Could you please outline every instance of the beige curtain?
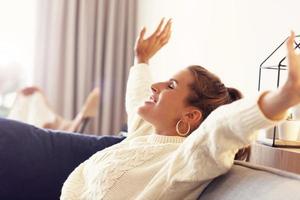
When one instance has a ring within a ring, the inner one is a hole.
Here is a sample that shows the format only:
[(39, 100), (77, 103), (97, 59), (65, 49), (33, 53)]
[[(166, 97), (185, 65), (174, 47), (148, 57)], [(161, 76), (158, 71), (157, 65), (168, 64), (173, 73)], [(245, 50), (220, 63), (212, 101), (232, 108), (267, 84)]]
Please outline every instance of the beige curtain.
[(50, 103), (57, 112), (63, 116), (70, 119), (73, 118), (80, 109), (89, 92), (95, 87), (100, 87), (101, 96), (99, 113), (97, 118), (90, 123), (87, 132), (94, 134), (117, 134), (126, 121), (126, 117), (124, 105), (125, 89), (129, 68), (133, 61), (136, 24), (137, 6), (137, 0), (39, 0), (39, 16), (36, 53), (35, 72), (35, 83), (45, 91)]

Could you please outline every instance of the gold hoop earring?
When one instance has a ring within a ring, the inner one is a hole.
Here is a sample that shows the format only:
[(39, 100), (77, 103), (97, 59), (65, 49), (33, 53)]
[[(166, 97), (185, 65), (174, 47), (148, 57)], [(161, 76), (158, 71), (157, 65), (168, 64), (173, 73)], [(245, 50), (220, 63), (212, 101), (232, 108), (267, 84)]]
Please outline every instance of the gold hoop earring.
[(179, 130), (179, 125), (182, 121), (183, 120), (179, 120), (176, 125), (176, 131), (179, 136), (184, 137), (188, 135), (190, 131), (191, 128), (189, 122), (188, 125), (188, 129), (185, 133), (181, 133)]

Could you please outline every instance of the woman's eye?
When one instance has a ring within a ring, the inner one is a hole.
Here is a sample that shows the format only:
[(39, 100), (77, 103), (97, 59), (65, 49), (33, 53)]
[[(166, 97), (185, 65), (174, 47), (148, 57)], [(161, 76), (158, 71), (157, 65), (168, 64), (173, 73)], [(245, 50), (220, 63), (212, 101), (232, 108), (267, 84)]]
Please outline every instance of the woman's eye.
[(173, 89), (175, 88), (173, 83), (172, 83), (168, 85), (168, 88)]

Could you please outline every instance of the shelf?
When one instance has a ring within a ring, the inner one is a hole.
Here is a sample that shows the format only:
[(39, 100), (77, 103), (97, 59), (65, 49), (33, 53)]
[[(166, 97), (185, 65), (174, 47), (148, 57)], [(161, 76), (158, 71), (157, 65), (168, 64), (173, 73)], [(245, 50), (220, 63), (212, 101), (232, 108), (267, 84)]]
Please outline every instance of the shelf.
[(273, 146), (273, 139), (265, 138), (261, 139), (258, 139), (257, 141), (258, 143), (273, 147), (290, 148), (299, 148), (299, 152), (300, 150), (300, 141), (293, 141), (283, 140), (275, 139), (275, 143)]
[(276, 148), (261, 144), (257, 143), (255, 143), (251, 145), (251, 150), (249, 162), (255, 164), (267, 166), (287, 171), (300, 174), (300, 149), (294, 149), (296, 148), (291, 149), (283, 148)]
[(281, 65), (281, 67), (279, 67), (275, 65), (273, 66), (261, 66), (261, 69), (266, 69), (279, 70), (277, 69), (282, 70), (287, 70), (287, 66), (285, 65)]

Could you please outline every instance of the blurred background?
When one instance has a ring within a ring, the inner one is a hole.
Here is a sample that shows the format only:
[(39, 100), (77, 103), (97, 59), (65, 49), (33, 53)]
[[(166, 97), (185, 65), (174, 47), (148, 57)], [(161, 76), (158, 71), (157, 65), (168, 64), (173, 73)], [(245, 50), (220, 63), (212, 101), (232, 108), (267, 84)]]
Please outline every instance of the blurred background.
[[(98, 135), (118, 133), (126, 124), (126, 116), (124, 102), (126, 84), (129, 68), (133, 64), (134, 56), (133, 50), (136, 37), (143, 26), (147, 27), (146, 35), (154, 30), (162, 17), (173, 18), (173, 33), (168, 45), (151, 60), (152, 74), (155, 81), (167, 79), (175, 72), (189, 65), (194, 64), (202, 65), (220, 76), (225, 85), (238, 88), (248, 97), (257, 93), (259, 64), (289, 35), (290, 30), (294, 30), (296, 34), (300, 34), (300, 14), (298, 10), (300, 4), (299, 0), (212, 0), (208, 1), (200, 0), (50, 0), (0, 0), (0, 113), (2, 117), (7, 116), (14, 103), (17, 92), (22, 88), (33, 85), (38, 86), (45, 94), (51, 107), (55, 112), (67, 119), (73, 119), (82, 107), (89, 93), (96, 87), (100, 87), (100, 97), (97, 115), (89, 125), (85, 132)], [(263, 71), (262, 89), (276, 89), (276, 71)], [(276, 65), (285, 55), (285, 48), (281, 48), (269, 61), (269, 65)], [(285, 71), (280, 82), (284, 82)]]

